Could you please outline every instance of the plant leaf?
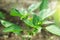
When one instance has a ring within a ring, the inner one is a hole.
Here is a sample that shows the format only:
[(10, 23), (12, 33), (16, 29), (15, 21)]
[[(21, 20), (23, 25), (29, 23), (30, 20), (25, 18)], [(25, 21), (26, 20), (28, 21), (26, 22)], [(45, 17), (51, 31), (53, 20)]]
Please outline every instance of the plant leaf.
[(40, 3), (33, 4), (28, 7), (28, 11), (32, 12), (33, 11), (34, 11), (39, 7), (41, 3), (39, 2)]
[(19, 26), (7, 21), (3, 20), (1, 20), (1, 24), (6, 27), (3, 31), (4, 32), (9, 32), (18, 33), (19, 32), (20, 34), (21, 28)]
[(34, 14), (33, 17), (33, 21), (32, 21), (35, 26), (37, 26), (41, 24), (41, 22), (40, 17)]
[(14, 24), (12, 23), (7, 21), (1, 20), (1, 24), (5, 27), (9, 27)]
[(56, 10), (54, 10), (56, 9), (52, 10), (48, 8), (49, 9), (45, 9), (41, 11), (40, 11), (39, 15), (42, 19), (43, 20), (48, 17), (52, 15), (53, 15)]
[(4, 28), (3, 32), (13, 32), (14, 27), (12, 26), (13, 27), (8, 27)]
[(3, 32), (11, 32), (16, 33), (20, 33), (21, 30), (19, 26), (13, 25), (12, 25), (9, 27), (4, 28)]
[(55, 22), (51, 21), (45, 21), (41, 24), (48, 24), (46, 25), (50, 24), (53, 24)]
[(15, 16), (20, 16), (20, 14), (18, 10), (13, 8), (10, 10), (10, 15)]
[(27, 11), (27, 10), (22, 8), (20, 11), (19, 11), (22, 16), (19, 17), (22, 19), (26, 19), (29, 15)]
[(21, 10), (15, 9), (14, 8), (10, 11), (10, 15), (15, 16), (17, 16), (21, 18), (21, 20), (27, 18), (28, 14), (29, 15), (27, 11), (28, 10), (26, 10), (22, 8)]
[(42, 0), (42, 2), (40, 6), (40, 11), (44, 9), (48, 8), (48, 2), (49, 4), (48, 0)]
[(33, 23), (31, 23), (33, 22), (28, 19), (24, 20), (24, 22), (29, 26), (34, 27)]
[(47, 26), (46, 29), (48, 31), (53, 34), (60, 36), (60, 28), (55, 25), (49, 25), (51, 26)]
[(34, 28), (38, 28), (39, 26), (34, 25), (32, 21), (32, 18), (31, 20), (27, 19), (23, 21), (29, 26)]
[(5, 15), (1, 12), (0, 13), (0, 19), (5, 19)]

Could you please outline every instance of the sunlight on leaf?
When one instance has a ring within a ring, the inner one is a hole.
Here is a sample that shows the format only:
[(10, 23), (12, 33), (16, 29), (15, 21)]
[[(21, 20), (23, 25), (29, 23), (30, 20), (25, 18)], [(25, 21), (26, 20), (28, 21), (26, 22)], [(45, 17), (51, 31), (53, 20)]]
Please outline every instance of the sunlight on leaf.
[(45, 9), (41, 11), (40, 11), (39, 15), (42, 19), (43, 20), (48, 17), (52, 15), (53, 15), (56, 10), (56, 9), (53, 10), (49, 9)]
[(53, 16), (54, 16), (54, 20), (56, 25), (60, 26), (60, 3), (59, 5), (57, 4), (56, 10)]
[(6, 22), (8, 21), (1, 20), (1, 24), (5, 27), (11, 27), (9, 26), (14, 25), (10, 22)]
[(48, 31), (53, 34), (60, 36), (60, 28), (55, 25), (49, 25), (51, 26), (47, 26), (46, 29)]
[(44, 21), (43, 24), (53, 24), (55, 22), (51, 21)]
[(41, 3), (39, 2), (40, 3), (33, 4), (29, 6), (28, 11), (33, 12), (31, 11), (35, 11), (38, 7), (39, 9), (39, 7)]

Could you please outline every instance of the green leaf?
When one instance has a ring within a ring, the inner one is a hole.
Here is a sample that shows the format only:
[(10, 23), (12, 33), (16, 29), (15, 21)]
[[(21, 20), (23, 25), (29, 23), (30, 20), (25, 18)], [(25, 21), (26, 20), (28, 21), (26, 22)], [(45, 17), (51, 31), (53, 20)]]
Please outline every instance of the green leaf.
[(33, 4), (28, 7), (28, 11), (32, 12), (33, 11), (34, 11), (39, 7), (41, 3), (39, 2), (40, 3)]
[(38, 28), (33, 30), (32, 32), (36, 34), (36, 33), (40, 33), (42, 28), (43, 27), (38, 27)]
[(41, 24), (48, 24), (46, 25), (50, 24), (53, 24), (55, 22), (51, 21), (45, 21)]
[(15, 16), (20, 16), (20, 14), (18, 10), (13, 8), (10, 10), (10, 15)]
[(0, 19), (5, 19), (5, 15), (1, 12), (0, 13)]
[(41, 24), (41, 20), (40, 17), (34, 14), (33, 17), (33, 21), (32, 21), (35, 26), (39, 26)]
[(5, 27), (7, 27), (2, 31), (5, 32), (11, 32), (16, 33), (20, 33), (21, 29), (20, 26), (17, 25), (7, 21), (3, 20), (1, 20), (1, 24)]
[(39, 15), (42, 19), (43, 20), (48, 17), (52, 15), (53, 15), (56, 10), (54, 10), (56, 9), (52, 10), (48, 8), (49, 9), (45, 9), (41, 11), (40, 11)]
[(33, 22), (33, 18), (27, 18), (29, 19), (24, 20), (25, 24), (26, 24), (30, 27), (36, 28), (36, 29), (41, 26), (34, 25)]
[(5, 27), (9, 27), (14, 24), (12, 23), (7, 21), (1, 20), (1, 24)]
[(3, 32), (13, 32), (14, 27), (12, 26), (13, 27), (8, 27), (4, 28)]
[(22, 19), (20, 20), (25, 19), (27, 18), (29, 14), (28, 14), (27, 10), (26, 10), (22, 8), (21, 10), (15, 9), (14, 8), (10, 11), (10, 15), (13, 16), (17, 16), (21, 18)]
[(24, 22), (29, 26), (34, 27), (33, 23), (31, 23), (33, 22), (28, 19), (24, 20)]
[(3, 32), (12, 32), (17, 34), (18, 32), (19, 34), (21, 30), (19, 26), (13, 25), (12, 25), (9, 27), (4, 28)]
[(26, 19), (29, 15), (29, 14), (26, 9), (23, 9), (23, 8), (19, 11), (22, 16), (19, 17), (22, 19)]
[(49, 25), (51, 26), (47, 26), (46, 29), (48, 31), (53, 34), (60, 36), (60, 28), (55, 25)]
[(42, 2), (40, 6), (40, 10), (42, 10), (48, 8), (48, 2), (49, 4), (48, 0), (42, 0)]

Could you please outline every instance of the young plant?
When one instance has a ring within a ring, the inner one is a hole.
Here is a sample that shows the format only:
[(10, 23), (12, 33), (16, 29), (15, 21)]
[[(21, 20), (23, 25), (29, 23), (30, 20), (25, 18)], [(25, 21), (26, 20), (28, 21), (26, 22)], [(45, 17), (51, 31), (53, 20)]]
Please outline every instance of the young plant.
[(3, 32), (11, 32), (19, 35), (22, 30), (21, 29), (19, 26), (12, 23), (4, 20), (5, 18), (5, 16), (1, 10), (0, 13), (0, 21), (3, 26), (7, 28), (4, 28)]
[[(17, 16), (20, 17), (20, 19), (22, 19), (22, 21), (29, 26), (28, 27), (32, 27), (34, 30), (33, 29), (31, 33), (35, 34), (41, 31), (42, 28), (43, 29), (43, 26), (42, 25), (46, 22), (46, 25), (51, 24), (53, 25), (52, 23), (55, 23), (50, 21), (45, 21), (45, 19), (54, 14), (55, 10), (51, 10), (51, 9), (49, 9), (49, 7), (48, 7), (48, 0), (42, 0), (42, 3), (37, 3), (37, 5), (32, 4), (31, 6), (29, 6), (27, 10), (26, 9), (24, 9), (23, 10), (21, 9), (21, 10), (18, 10), (18, 9), (13, 9), (10, 11), (10, 14), (11, 16)], [(38, 15), (35, 13), (33, 11), (38, 8), (40, 9), (40, 12), (38, 13)], [(49, 31), (48, 29), (50, 28), (46, 27), (44, 29), (48, 30)], [(51, 26), (49, 25), (49, 27)], [(53, 34), (55, 34), (54, 32)], [(52, 27), (53, 28), (54, 26)], [(40, 4), (41, 4), (41, 5)], [(46, 4), (46, 5), (45, 5)], [(55, 26), (56, 27), (56, 26)], [(52, 31), (52, 30), (51, 30)], [(52, 33), (52, 32), (51, 32)], [(57, 35), (58, 35), (58, 34)]]
[[(31, 30), (33, 31), (28, 31), (28, 35), (33, 35), (31, 34), (35, 35), (40, 32), (41, 32), (42, 29), (49, 31), (49, 32), (57, 35), (60, 36), (60, 30), (55, 24), (55, 22), (50, 21), (46, 20), (44, 20), (54, 14), (55, 10), (51, 10), (48, 6), (49, 2), (48, 4), (48, 0), (42, 0), (42, 2), (41, 3), (33, 4), (30, 6), (29, 6), (27, 10), (25, 9), (17, 10), (19, 9), (13, 8), (10, 10), (10, 14), (11, 16), (15, 16), (20, 17), (20, 21), (21, 20), (25, 23), (26, 27), (33, 29)], [(10, 22), (4, 20), (0, 20), (2, 25), (6, 27), (4, 30), (4, 32), (12, 32), (18, 34), (21, 32), (22, 31), (20, 30), (25, 31), (18, 26)], [(39, 9), (40, 10), (38, 14), (37, 14), (34, 12), (38, 7)], [(48, 25), (46, 27), (41, 25), (45, 25), (43, 24)], [(56, 20), (56, 22), (57, 22), (57, 21)], [(53, 25), (50, 25), (51, 24)]]

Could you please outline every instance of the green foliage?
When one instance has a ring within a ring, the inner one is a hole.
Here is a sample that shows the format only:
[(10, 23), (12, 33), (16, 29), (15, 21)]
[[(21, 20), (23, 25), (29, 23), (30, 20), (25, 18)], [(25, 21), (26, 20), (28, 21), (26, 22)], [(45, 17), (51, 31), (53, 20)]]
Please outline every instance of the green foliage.
[(13, 23), (2, 20), (1, 19), (1, 24), (5, 27), (11, 27), (9, 26), (13, 25)]
[[(37, 4), (37, 6), (35, 4), (32, 4), (30, 7), (28, 7), (28, 10), (22, 9), (21, 10), (18, 10), (16, 11), (18, 13), (18, 15), (16, 15), (16, 16), (20, 17), (21, 19), (24, 19), (24, 20), (22, 20), (26, 24), (28, 25), (28, 27), (31, 27), (34, 28), (34, 30), (32, 30), (32, 33), (34, 34), (37, 33), (38, 31), (41, 31), (41, 29), (43, 29), (43, 27), (41, 25), (43, 25), (45, 23), (45, 19), (50, 16), (54, 14), (55, 10), (52, 10), (48, 8), (48, 0), (42, 0), (41, 6), (40, 3)], [(37, 15), (33, 12), (34, 10), (40, 7), (40, 11), (39, 14)], [(49, 21), (49, 22), (46, 22), (46, 25), (52, 24), (53, 22), (51, 22)], [(14, 15), (13, 12), (10, 13), (12, 17)], [(30, 16), (32, 16), (31, 18)], [(17, 16), (20, 15), (20, 16)], [(14, 11), (12, 10), (12, 11)], [(48, 24), (48, 23), (50, 23)], [(46, 29), (47, 30), (47, 28)], [(18, 13), (19, 12), (19, 13)], [(16, 14), (16, 13), (15, 13)], [(39, 30), (40, 29), (40, 30)], [(54, 33), (53, 34), (54, 34)]]
[(49, 25), (51, 26), (47, 26), (46, 29), (48, 31), (53, 34), (60, 36), (60, 28), (58, 26), (54, 25)]
[(54, 10), (56, 9), (52, 10), (48, 8), (48, 9), (41, 10), (39, 13), (39, 15), (41, 18), (43, 20), (48, 17), (52, 15), (53, 15), (56, 10)]
[(0, 19), (5, 19), (5, 15), (1, 12), (0, 13)]
[(40, 10), (47, 9), (48, 7), (48, 0), (42, 0), (42, 2), (40, 6)]
[(55, 23), (52, 21), (45, 21), (41, 24), (48, 24), (46, 25), (53, 24)]
[[(30, 6), (29, 6), (27, 10), (23, 8), (19, 10), (15, 8), (12, 8), (10, 11), (10, 15), (12, 16), (16, 16), (20, 18), (20, 20), (21, 20), (25, 23), (26, 27), (33, 29), (31, 30), (33, 31), (28, 31), (28, 34), (30, 34), (30, 33), (34, 35), (36, 35), (39, 31), (40, 33), (41, 29), (47, 30), (48, 31), (53, 34), (55, 34), (59, 36), (60, 36), (60, 31), (59, 27), (55, 26), (57, 25), (53, 25), (54, 24), (56, 23), (51, 21), (46, 20), (44, 20), (54, 14), (54, 12), (57, 10), (52, 10), (48, 8), (48, 0), (42, 0), (42, 3), (33, 4)], [(22, 26), (19, 26), (10, 22), (3, 20), (1, 20), (5, 18), (3, 14), (2, 13), (1, 11), (0, 13), (0, 18), (3, 18), (1, 19), (0, 20), (1, 24), (5, 27), (7, 28), (4, 28), (3, 32), (12, 32), (16, 34), (20, 34), (22, 30), (23, 32), (24, 30), (20, 27)], [(60, 15), (58, 14), (58, 18), (55, 14), (54, 19), (54, 21), (55, 19), (57, 24), (57, 19), (58, 19)], [(38, 14), (37, 14), (34, 12), (38, 7), (40, 10)], [(44, 29), (44, 25), (47, 25), (49, 26), (46, 26)], [(55, 12), (58, 13), (59, 13), (60, 12)], [(60, 21), (59, 19), (58, 22)], [(41, 4), (41, 5), (40, 6), (40, 4)], [(55, 18), (55, 16), (56, 16), (56, 17)], [(27, 30), (27, 29), (26, 28), (26, 30)], [(29, 29), (28, 28), (28, 30), (29, 30)], [(52, 25), (51, 25), (51, 24), (52, 24)]]
[(18, 10), (14, 9), (11, 9), (10, 14), (10, 15), (15, 16), (20, 16), (21, 15)]
[(40, 17), (34, 14), (33, 17), (33, 23), (35, 26), (39, 26), (40, 25), (42, 20), (41, 21)]
[(20, 10), (16, 9), (13, 8), (10, 12), (10, 15), (15, 16), (17, 16), (21, 18), (21, 20), (27, 18), (27, 17), (29, 14), (28, 15), (27, 10), (23, 9)]
[(34, 27), (33, 22), (32, 24), (32, 20), (27, 19), (23, 21), (29, 26)]
[(36, 3), (38, 4), (33, 4), (28, 7), (28, 11), (30, 12), (35, 11), (38, 7), (39, 9), (39, 7), (41, 3)]
[(20, 26), (14, 24), (10, 22), (3, 20), (1, 20), (1, 24), (5, 27), (7, 28), (4, 28), (3, 32), (12, 32), (18, 34), (20, 34), (21, 30)]
[[(29, 26), (28, 27), (31, 27), (38, 30), (39, 26), (41, 30), (41, 27), (40, 27), (41, 21), (42, 21), (39, 16), (35, 15), (35, 13), (34, 14), (31, 14), (32, 15), (32, 17), (29, 17), (30, 15), (29, 15), (29, 11), (26, 11), (27, 10), (21, 9), (21, 10), (17, 10), (16, 12), (18, 13), (18, 15), (22, 15), (22, 16), (18, 16), (18, 17), (20, 17), (20, 20), (22, 18), (22, 21)], [(12, 17), (14, 14), (13, 13), (10, 13)], [(20, 13), (17, 12), (19, 11)], [(17, 15), (16, 15), (17, 16)], [(26, 16), (27, 15), (27, 16)], [(24, 18), (24, 19), (23, 19)]]

